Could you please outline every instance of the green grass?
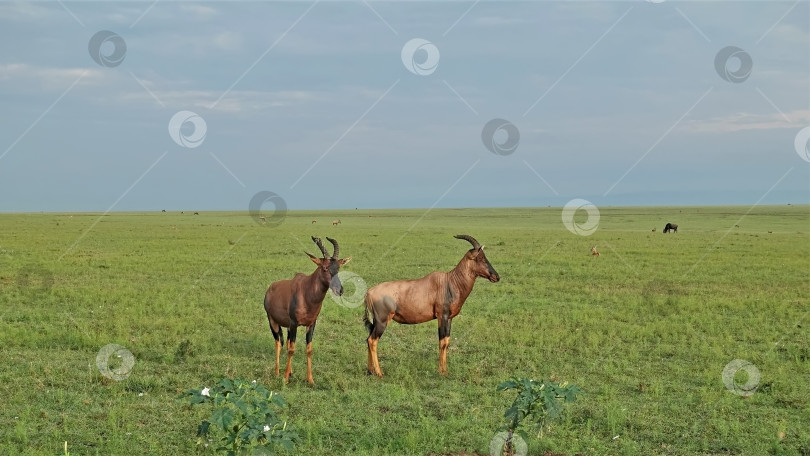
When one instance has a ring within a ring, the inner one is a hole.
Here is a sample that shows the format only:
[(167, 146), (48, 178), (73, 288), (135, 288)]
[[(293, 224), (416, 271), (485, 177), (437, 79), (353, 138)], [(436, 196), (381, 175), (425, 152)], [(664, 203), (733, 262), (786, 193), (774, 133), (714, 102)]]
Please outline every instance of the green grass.
[[(61, 454), (65, 440), (72, 455), (214, 454), (196, 445), (195, 430), (207, 412), (175, 398), (185, 389), (209, 386), (224, 376), (254, 379), (281, 393), (291, 406), (283, 413), (304, 438), (297, 455), (489, 453), (489, 444), (513, 396), (495, 391), (497, 384), (513, 375), (573, 382), (585, 391), (563, 419), (529, 441), (529, 454), (693, 454), (810, 455), (810, 207), (784, 207), (602, 208), (598, 230), (591, 237), (573, 235), (561, 224), (561, 208), (497, 209), (291, 212), (279, 227), (260, 226), (244, 213), (221, 213), (3, 214), (0, 221), (0, 454)], [(339, 306), (327, 298), (314, 337), (314, 388), (305, 383), (305, 350), (295, 354), (293, 378), (287, 386), (273, 374), (273, 344), (261, 301), (270, 282), (314, 269), (302, 250), (317, 251), (309, 235), (338, 238), (343, 256), (354, 257), (344, 270), (358, 274), (369, 284), (451, 269), (470, 245), (451, 236), (470, 233), (486, 246), (487, 256), (502, 278), (496, 285), (480, 279), (453, 326), (448, 378), (438, 376), (436, 324), (390, 326), (378, 346), (384, 379), (367, 377), (362, 309)], [(720, 375), (727, 364), (738, 357), (754, 364), (762, 375), (756, 392), (746, 399), (727, 390)], [(96, 353), (111, 342), (131, 350), (136, 364), (127, 380), (107, 380), (96, 369)], [(667, 220), (680, 224), (680, 233), (665, 235), (660, 232)], [(589, 256), (595, 244), (602, 257)]]

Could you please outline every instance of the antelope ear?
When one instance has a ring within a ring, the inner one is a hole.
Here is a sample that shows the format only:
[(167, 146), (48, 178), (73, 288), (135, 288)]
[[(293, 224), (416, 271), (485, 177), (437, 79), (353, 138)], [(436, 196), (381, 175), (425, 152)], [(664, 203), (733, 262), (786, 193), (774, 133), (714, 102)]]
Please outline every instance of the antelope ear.
[(339, 260), (339, 264), (342, 266), (348, 263), (352, 258), (353, 257), (350, 257), (342, 259)]
[(303, 252), (306, 253), (313, 262), (317, 265), (321, 265), (322, 260), (318, 258), (313, 255), (308, 253), (309, 252)]

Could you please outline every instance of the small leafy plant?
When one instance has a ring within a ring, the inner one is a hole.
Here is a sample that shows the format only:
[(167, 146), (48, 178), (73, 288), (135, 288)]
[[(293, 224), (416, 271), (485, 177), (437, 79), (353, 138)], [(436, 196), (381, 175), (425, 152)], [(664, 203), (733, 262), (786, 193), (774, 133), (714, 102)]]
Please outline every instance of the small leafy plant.
[(582, 390), (575, 385), (561, 384), (551, 381), (544, 380), (537, 381), (519, 377), (513, 377), (497, 386), (497, 391), (517, 390), (517, 395), (510, 408), (503, 414), (508, 423), (497, 430), (506, 431), (506, 436), (503, 449), (503, 455), (512, 456), (516, 453), (513, 437), (516, 432), (524, 439), (529, 438), (523, 429), (531, 422), (539, 433), (548, 422), (560, 418), (565, 404), (576, 400), (576, 396), (582, 393)]
[(292, 451), (295, 444), (300, 442), (299, 435), (277, 416), (275, 408), (284, 408), (287, 404), (280, 395), (267, 389), (255, 381), (249, 382), (242, 379), (221, 379), (213, 388), (191, 389), (182, 394), (179, 398), (187, 398), (192, 406), (199, 404), (210, 404), (214, 407), (210, 418), (202, 421), (197, 429), (198, 444), (205, 442), (213, 429), (219, 428), (224, 434), (220, 439), (222, 445), (216, 450), (224, 452), (229, 456), (248, 455), (271, 455), (278, 446)]

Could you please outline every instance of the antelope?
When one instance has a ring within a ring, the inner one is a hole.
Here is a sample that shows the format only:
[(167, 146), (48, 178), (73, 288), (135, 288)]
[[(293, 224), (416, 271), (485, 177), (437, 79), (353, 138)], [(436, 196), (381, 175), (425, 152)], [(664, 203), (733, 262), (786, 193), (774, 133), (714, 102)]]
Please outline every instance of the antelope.
[(594, 246), (591, 248), (591, 252), (592, 256), (600, 256), (600, 253), (597, 251), (596, 246)]
[(258, 218), (262, 223), (266, 223), (266, 216), (259, 216)]
[(271, 332), (275, 340), (275, 375), (279, 376), (280, 355), (283, 344), (283, 334), (282, 327), (288, 328), (287, 341), (287, 361), (284, 377), (285, 384), (292, 373), (292, 358), (295, 351), (295, 345), (298, 326), (306, 326), (307, 383), (314, 385), (312, 374), (312, 342), (316, 321), (321, 309), (327, 290), (331, 288), (334, 293), (341, 297), (343, 288), (338, 275), (339, 267), (349, 262), (351, 258), (339, 259), (339, 246), (337, 241), (328, 237), (326, 239), (334, 245), (334, 251), (330, 258), (320, 238), (312, 237), (313, 242), (317, 245), (323, 254), (323, 258), (318, 258), (304, 251), (317, 266), (316, 270), (309, 276), (299, 272), (290, 280), (282, 280), (272, 283), (266, 292), (264, 300), (264, 308), (266, 312)]
[(313, 220), (312, 219), (311, 224), (315, 224), (317, 221), (318, 220)]
[(433, 272), (420, 279), (385, 282), (377, 285), (367, 291), (364, 299), (365, 305), (364, 322), (369, 332), (367, 340), (368, 354), (367, 370), (369, 374), (383, 377), (377, 354), (378, 341), (392, 319), (401, 324), (416, 324), (438, 319), (439, 360), (438, 369), (440, 374), (447, 375), (447, 350), (449, 346), (452, 319), (459, 314), (465, 301), (471, 292), (477, 277), (483, 277), (494, 283), (499, 281), (499, 276), (487, 259), (482, 246), (470, 235), (456, 235), (455, 238), (465, 240), (472, 244), (472, 248), (466, 252), (454, 269), (448, 272)]
[(668, 223), (664, 226), (663, 233), (668, 233), (670, 230), (676, 233), (677, 233), (678, 228), (678, 224)]
[(332, 223), (333, 226), (339, 225), (342, 222), (339, 220), (333, 220)]

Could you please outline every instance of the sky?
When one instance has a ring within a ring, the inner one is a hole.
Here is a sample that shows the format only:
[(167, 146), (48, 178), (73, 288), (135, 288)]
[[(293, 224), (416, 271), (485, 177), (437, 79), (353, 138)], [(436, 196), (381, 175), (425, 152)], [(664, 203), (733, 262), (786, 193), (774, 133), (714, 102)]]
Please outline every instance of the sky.
[(598, 206), (807, 204), (810, 200), (810, 11), (809, 1), (439, 1), (228, 1), (63, 1), (0, 2), (0, 212), (237, 210), (281, 202), (289, 209), (560, 206), (578, 198)]

